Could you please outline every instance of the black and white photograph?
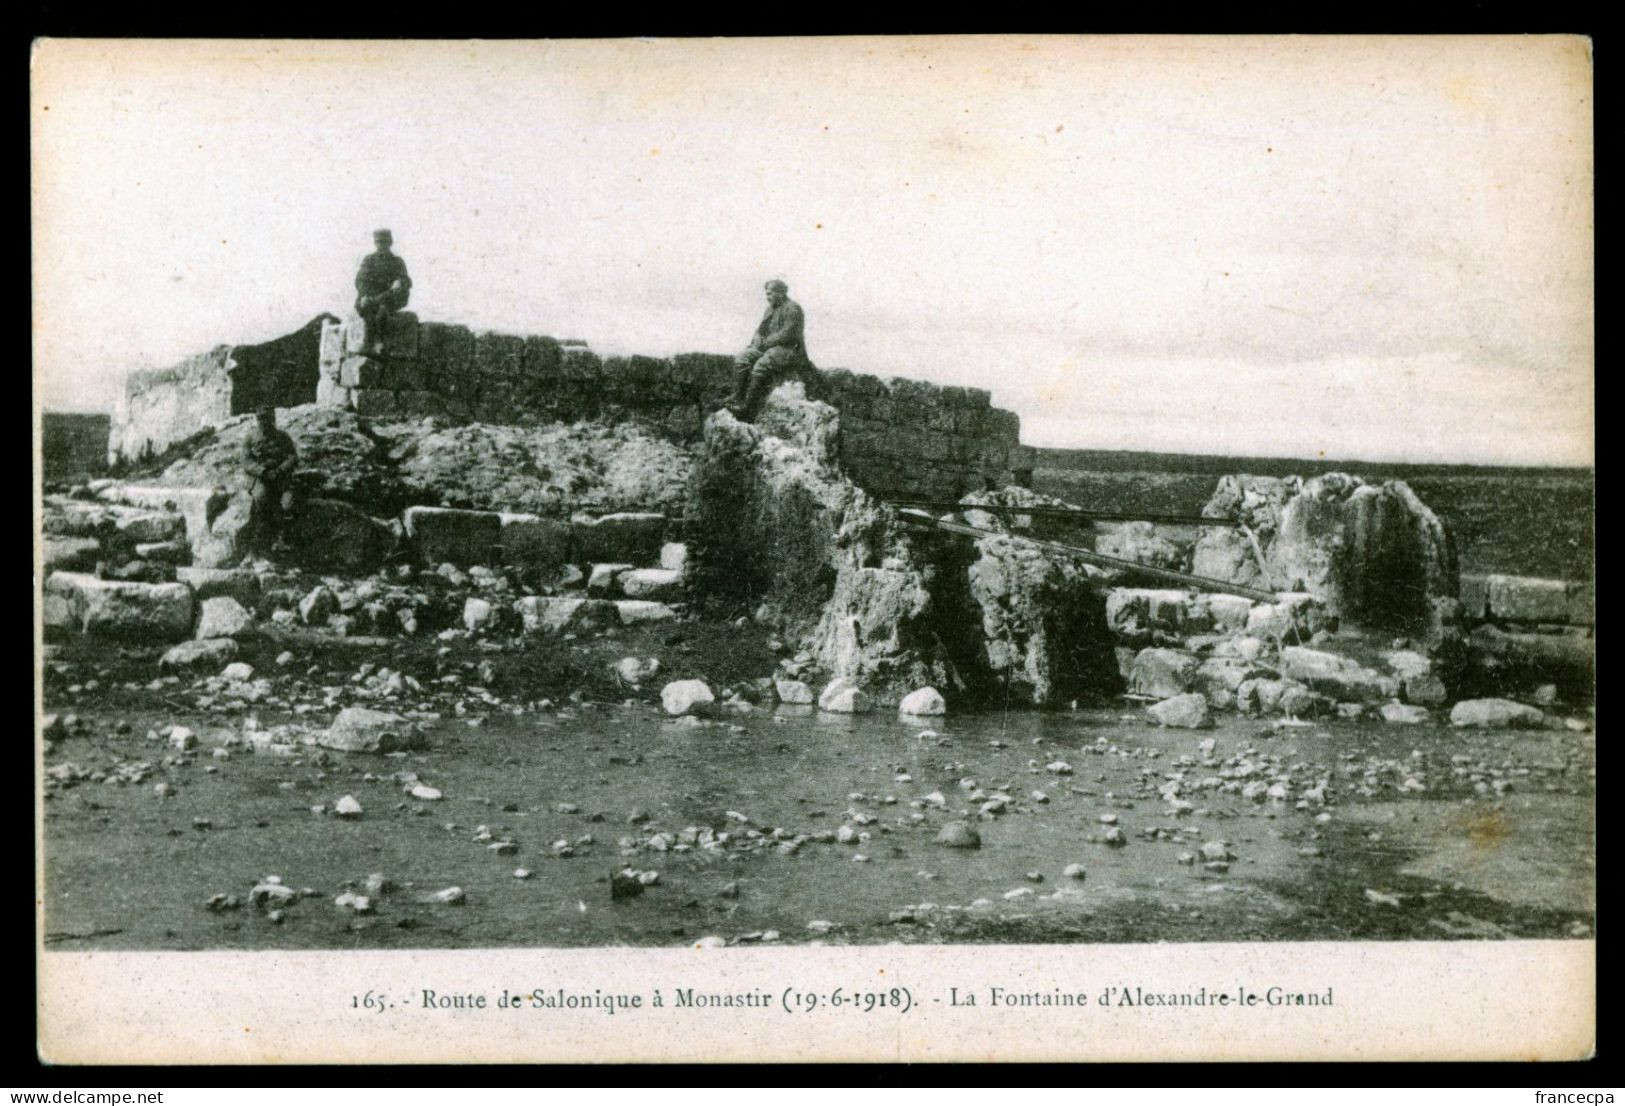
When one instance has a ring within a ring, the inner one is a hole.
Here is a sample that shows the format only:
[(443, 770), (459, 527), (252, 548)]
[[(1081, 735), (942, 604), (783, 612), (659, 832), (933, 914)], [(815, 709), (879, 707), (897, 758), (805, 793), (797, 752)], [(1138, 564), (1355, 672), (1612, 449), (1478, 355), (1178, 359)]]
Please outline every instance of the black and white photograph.
[[(864, 1031), (894, 1059), (1090, 1058), (1030, 1027), (1084, 1023), (1169, 1059), (1222, 1023), (1237, 1048), (1351, 1058), (1377, 1001), (1347, 979), (1394, 955), (1528, 998), (1469, 1009), (1542, 1022), (1547, 1059), (1591, 1049), (1596, 914), (1592, 78), (1585, 37), (1275, 36), (415, 41), (39, 39), (30, 60), (39, 906), (42, 1057), (127, 1063), (148, 1025), (211, 1021), (210, 1000), (99, 1016), (72, 988), (110, 976), (296, 995), (310, 1040), (264, 1053), (249, 1020), (164, 1036), (169, 1063), (341, 1056), (351, 1033), (398, 1032), (351, 1058), (444, 1058), (500, 1021), (503, 1057), (702, 1058), (708, 1024), (782, 1026), (730, 1058), (809, 1059), (827, 1021), (834, 1058), (872, 1058)], [(1291, 965), (1294, 949), (1347, 958), (1344, 974), (1211, 970), (1146, 984), (1090, 966), (1224, 949)], [(1435, 1012), (1467, 1044), (1521, 1038)], [(1411, 1058), (1441, 1058), (1394, 1013)], [(1455, 1002), (1427, 985), (1402, 1002)]]

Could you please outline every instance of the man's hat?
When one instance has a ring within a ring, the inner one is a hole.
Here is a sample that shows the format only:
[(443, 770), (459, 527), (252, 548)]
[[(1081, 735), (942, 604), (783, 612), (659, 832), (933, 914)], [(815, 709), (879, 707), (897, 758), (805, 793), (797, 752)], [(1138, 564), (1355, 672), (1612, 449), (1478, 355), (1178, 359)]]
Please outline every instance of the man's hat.
[(378, 229), (373, 232), (373, 236), (375, 239), (380, 238), (384, 238), (392, 240), (392, 234), (390, 230), (386, 229)]
[(788, 285), (782, 280), (775, 279), (767, 282), (764, 286), (766, 290), (788, 292)]

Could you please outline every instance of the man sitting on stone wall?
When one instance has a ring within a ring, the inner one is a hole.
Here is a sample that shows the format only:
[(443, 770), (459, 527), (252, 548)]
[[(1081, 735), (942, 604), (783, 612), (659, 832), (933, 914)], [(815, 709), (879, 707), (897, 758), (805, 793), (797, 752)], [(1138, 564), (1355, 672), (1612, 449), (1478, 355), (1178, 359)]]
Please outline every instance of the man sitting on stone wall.
[(375, 251), (362, 260), (355, 281), (358, 296), (354, 307), (365, 326), (364, 349), (375, 353), (383, 338), (383, 324), (388, 316), (404, 308), (408, 301), (412, 284), (403, 258), (391, 252), (392, 234), (387, 228), (374, 231)]
[(298, 463), (297, 448), (288, 434), (277, 427), (275, 407), (263, 406), (257, 410), (257, 425), (251, 430), (244, 446), (244, 471), (253, 479), (250, 491), (252, 501), (251, 530), (257, 544), (268, 552), (282, 537), (286, 523), (294, 508), (293, 475)]
[(794, 375), (808, 375), (811, 369), (804, 342), (804, 316), (802, 308), (788, 297), (788, 285), (781, 280), (770, 280), (765, 286), (768, 307), (748, 347), (735, 357), (735, 390), (726, 408), (743, 421), (753, 421), (770, 391), (779, 381)]

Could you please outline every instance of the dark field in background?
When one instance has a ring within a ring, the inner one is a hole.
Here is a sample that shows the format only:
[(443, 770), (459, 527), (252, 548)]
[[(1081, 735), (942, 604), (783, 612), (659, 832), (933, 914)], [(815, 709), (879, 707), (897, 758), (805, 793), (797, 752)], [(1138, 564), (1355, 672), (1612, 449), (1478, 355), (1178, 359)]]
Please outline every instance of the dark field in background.
[(1231, 473), (1307, 477), (1333, 471), (1349, 473), (1372, 482), (1403, 479), (1445, 522), (1455, 537), (1462, 572), (1496, 572), (1589, 581), (1594, 575), (1594, 470), (1345, 462), (1038, 448), (1034, 488), (1087, 509), (1125, 509), (1196, 514), (1209, 497), (1220, 475)]

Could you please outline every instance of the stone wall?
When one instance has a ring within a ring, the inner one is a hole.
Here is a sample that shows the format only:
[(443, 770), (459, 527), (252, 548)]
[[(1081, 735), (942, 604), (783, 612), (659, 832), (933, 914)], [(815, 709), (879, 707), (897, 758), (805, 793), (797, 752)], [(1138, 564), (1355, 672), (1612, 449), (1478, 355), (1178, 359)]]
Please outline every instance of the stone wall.
[(230, 418), (232, 381), (227, 372), (231, 349), (223, 345), (172, 366), (131, 372), (114, 416), (110, 452), (118, 458), (133, 461), (155, 454), (195, 432)]
[(43, 477), (47, 480), (68, 480), (102, 473), (107, 469), (111, 421), (110, 415), (104, 414), (41, 412), (41, 456)]
[[(644, 423), (686, 444), (698, 441), (706, 416), (724, 404), (734, 386), (731, 356), (695, 353), (659, 358), (639, 355), (603, 358), (578, 341), (474, 331), (461, 326), (421, 321), (405, 311), (391, 319), (378, 345), (364, 350), (359, 324), (330, 322), (322, 329), (318, 402), (347, 405), (363, 416), (381, 419), (441, 416), (492, 423), (569, 422), (589, 418), (626, 419)], [(1021, 480), (1032, 468), (1029, 450), (1019, 444), (1019, 419), (1014, 413), (991, 407), (989, 392), (893, 377), (890, 381), (837, 369), (822, 372), (814, 392), (841, 412), (840, 459), (858, 484), (879, 496), (948, 498)]]
[(133, 461), (160, 453), (170, 446), (233, 415), (250, 412), (263, 403), (284, 408), (316, 401), (318, 349), (323, 324), (335, 318), (324, 313), (293, 333), (264, 343), (231, 346), (223, 345), (170, 366), (131, 372), (114, 416), (109, 451), (116, 458)]

